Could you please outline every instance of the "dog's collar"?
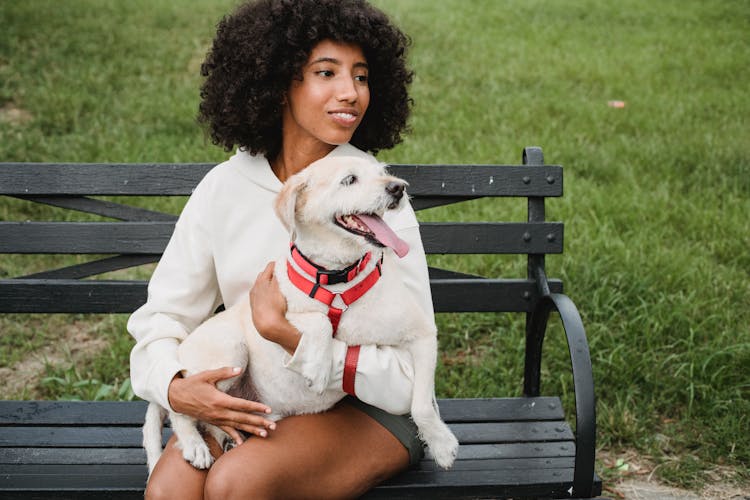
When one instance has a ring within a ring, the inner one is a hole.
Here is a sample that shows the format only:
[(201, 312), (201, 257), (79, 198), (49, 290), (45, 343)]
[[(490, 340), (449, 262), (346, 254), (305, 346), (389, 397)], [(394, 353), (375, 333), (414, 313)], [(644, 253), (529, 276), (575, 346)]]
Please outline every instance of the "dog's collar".
[(294, 243), (290, 243), (290, 251), (291, 257), (300, 269), (309, 275), (315, 277), (315, 283), (321, 285), (331, 285), (341, 283), (347, 283), (354, 279), (361, 271), (365, 269), (371, 258), (371, 252), (367, 252), (363, 257), (356, 262), (345, 268), (340, 270), (328, 270), (314, 263), (299, 250)]
[[(320, 282), (310, 280), (304, 276), (287, 260), (287, 274), (292, 284), (310, 297), (328, 306), (328, 316), (333, 328), (333, 334), (335, 335), (342, 315), (346, 308), (360, 298), (376, 284), (382, 273), (381, 268), (382, 258), (367, 276), (362, 280), (344, 292), (338, 293), (331, 292), (327, 289), (322, 287)], [(342, 309), (332, 306), (336, 296), (340, 297), (346, 307)]]

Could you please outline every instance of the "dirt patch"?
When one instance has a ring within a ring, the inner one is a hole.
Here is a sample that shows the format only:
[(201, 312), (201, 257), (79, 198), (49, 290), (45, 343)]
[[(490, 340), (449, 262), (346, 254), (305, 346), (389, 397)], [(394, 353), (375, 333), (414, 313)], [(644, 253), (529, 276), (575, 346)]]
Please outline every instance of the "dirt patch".
[(33, 118), (32, 114), (11, 102), (7, 102), (0, 107), (0, 123), (5, 123), (18, 126), (23, 125), (30, 122)]
[(9, 399), (21, 397), (30, 398), (39, 397), (34, 392), (44, 374), (46, 365), (74, 364), (105, 350), (109, 345), (108, 340), (96, 332), (92, 324), (74, 322), (61, 331), (61, 336), (44, 347), (29, 354), (11, 366), (0, 368), (0, 385), (3, 389), (4, 397)]
[(598, 451), (598, 458), (606, 469), (608, 476), (614, 476), (604, 481), (604, 490), (603, 495), (610, 498), (622, 500), (750, 500), (750, 486), (736, 484), (737, 472), (729, 467), (717, 466), (705, 473), (710, 482), (699, 491), (693, 491), (672, 487), (659, 483), (655, 477), (655, 472), (658, 467), (649, 457), (634, 451), (629, 451), (613, 454), (606, 451)]

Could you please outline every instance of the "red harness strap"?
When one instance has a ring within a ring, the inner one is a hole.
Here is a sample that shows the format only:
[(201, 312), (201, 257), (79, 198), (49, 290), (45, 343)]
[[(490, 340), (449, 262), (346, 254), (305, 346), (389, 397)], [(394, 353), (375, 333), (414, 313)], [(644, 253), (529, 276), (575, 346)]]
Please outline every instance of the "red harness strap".
[(287, 261), (287, 273), (290, 280), (296, 287), (311, 297), (327, 305), (329, 309), (328, 315), (333, 327), (333, 333), (335, 336), (342, 315), (345, 309), (341, 309), (331, 306), (337, 294), (339, 295), (346, 306), (348, 306), (364, 295), (379, 279), (381, 275), (381, 266), (379, 262), (371, 273), (363, 280), (356, 285), (345, 291), (339, 294), (334, 293), (320, 286), (320, 283), (313, 282), (302, 275)]

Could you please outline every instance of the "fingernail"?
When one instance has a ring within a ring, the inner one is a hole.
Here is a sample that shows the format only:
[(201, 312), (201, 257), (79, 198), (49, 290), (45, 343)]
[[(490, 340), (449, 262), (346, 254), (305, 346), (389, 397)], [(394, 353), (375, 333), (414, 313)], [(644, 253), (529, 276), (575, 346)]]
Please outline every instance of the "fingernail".
[(269, 408), (266, 408), (265, 413), (269, 414), (273, 411)]
[(265, 431), (260, 431), (260, 433), (261, 437), (265, 437), (267, 436), (267, 432)]
[(239, 373), (242, 369), (239, 367), (233, 367), (232, 372), (235, 373)]
[(268, 427), (270, 428), (268, 429), (275, 430), (276, 428), (276, 424), (272, 422)]

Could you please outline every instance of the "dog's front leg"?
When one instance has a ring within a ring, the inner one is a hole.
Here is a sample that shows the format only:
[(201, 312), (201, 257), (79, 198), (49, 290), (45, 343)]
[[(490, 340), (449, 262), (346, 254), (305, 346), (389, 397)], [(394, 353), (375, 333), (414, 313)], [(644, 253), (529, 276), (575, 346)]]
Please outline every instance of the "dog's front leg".
[(333, 353), (333, 340), (332, 327), (327, 315), (317, 312), (297, 313), (288, 315), (288, 321), (302, 334), (295, 352), (285, 363), (286, 367), (302, 375), (309, 389), (318, 394), (322, 394), (328, 386), (330, 376)]
[(447, 469), (453, 464), (458, 452), (459, 442), (445, 423), (440, 418), (434, 394), (434, 377), (437, 359), (437, 337), (431, 336), (416, 339), (409, 344), (409, 350), (412, 355), (415, 370), (411, 412), (412, 417), (418, 428), (420, 437), (427, 445), (436, 463), (440, 466)]
[(204, 439), (197, 427), (198, 421), (191, 417), (181, 414), (170, 412), (170, 419), (172, 428), (177, 438), (177, 446), (182, 450), (183, 458), (190, 463), (197, 469), (206, 469), (210, 467), (214, 460)]

